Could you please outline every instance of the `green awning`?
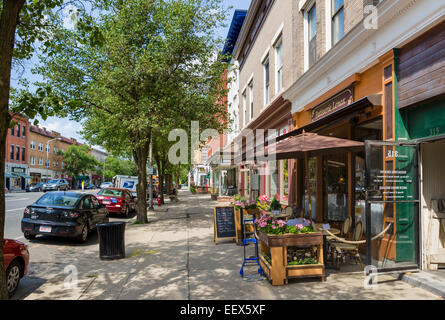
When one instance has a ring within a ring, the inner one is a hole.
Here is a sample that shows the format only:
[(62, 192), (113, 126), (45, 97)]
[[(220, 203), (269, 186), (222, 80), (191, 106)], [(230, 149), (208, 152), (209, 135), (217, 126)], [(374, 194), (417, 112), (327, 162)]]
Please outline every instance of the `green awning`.
[(19, 177), (22, 177), (26, 179), (32, 179), (32, 176), (30, 176), (24, 173), (20, 173), (14, 172), (13, 174)]
[(15, 178), (16, 176), (12, 174), (6, 173), (5, 174), (5, 178)]

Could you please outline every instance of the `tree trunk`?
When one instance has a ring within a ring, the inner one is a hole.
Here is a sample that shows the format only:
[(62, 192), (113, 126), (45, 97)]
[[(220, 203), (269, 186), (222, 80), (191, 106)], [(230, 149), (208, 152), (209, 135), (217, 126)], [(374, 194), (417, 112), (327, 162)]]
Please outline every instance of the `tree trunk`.
[(4, 300), (8, 299), (8, 291), (7, 291), (4, 261), (4, 247), (3, 240), (4, 236), (5, 218), (5, 161), (6, 135), (11, 119), (9, 112), (10, 78), (11, 74), (11, 66), (13, 53), (15, 32), (18, 20), (18, 15), (26, 0), (2, 0), (3, 6), (1, 10), (0, 23), (0, 300)]
[(137, 220), (144, 224), (148, 223), (147, 212), (147, 167), (146, 167), (148, 156), (148, 146), (144, 145), (136, 149), (133, 153), (134, 158), (138, 174), (137, 195)]

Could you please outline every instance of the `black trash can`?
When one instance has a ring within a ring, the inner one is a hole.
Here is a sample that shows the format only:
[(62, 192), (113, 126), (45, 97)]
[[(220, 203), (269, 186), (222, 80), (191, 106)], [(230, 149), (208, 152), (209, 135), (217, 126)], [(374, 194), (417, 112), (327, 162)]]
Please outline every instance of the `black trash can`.
[(97, 224), (98, 233), (99, 237), (99, 243), (100, 259), (105, 260), (112, 260), (125, 258), (125, 232), (126, 222), (109, 222), (105, 223)]

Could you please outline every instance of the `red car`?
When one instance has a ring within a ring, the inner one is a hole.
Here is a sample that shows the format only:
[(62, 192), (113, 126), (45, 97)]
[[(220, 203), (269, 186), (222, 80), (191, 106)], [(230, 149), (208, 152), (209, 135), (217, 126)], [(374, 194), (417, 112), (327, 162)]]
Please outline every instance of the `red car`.
[(26, 275), (28, 269), (29, 259), (29, 254), (28, 247), (24, 243), (14, 240), (4, 239), (4, 259), (6, 271), (7, 287), (9, 293), (9, 297), (13, 296), (17, 289), (21, 278)]
[(130, 213), (134, 211), (136, 207), (135, 199), (132, 195), (130, 191), (126, 189), (112, 188), (104, 188), (97, 193), (96, 198), (103, 204), (104, 204), (110, 213), (115, 213), (122, 214), (126, 217), (128, 217)]

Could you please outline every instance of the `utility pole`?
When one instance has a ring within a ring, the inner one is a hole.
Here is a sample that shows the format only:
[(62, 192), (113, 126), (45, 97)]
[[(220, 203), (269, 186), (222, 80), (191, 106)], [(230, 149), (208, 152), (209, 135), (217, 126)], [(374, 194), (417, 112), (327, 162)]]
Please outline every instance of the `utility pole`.
[(150, 167), (149, 178), (149, 210), (154, 210), (153, 203), (153, 182), (152, 178), (153, 174), (152, 157), (152, 136), (150, 136), (149, 156)]

